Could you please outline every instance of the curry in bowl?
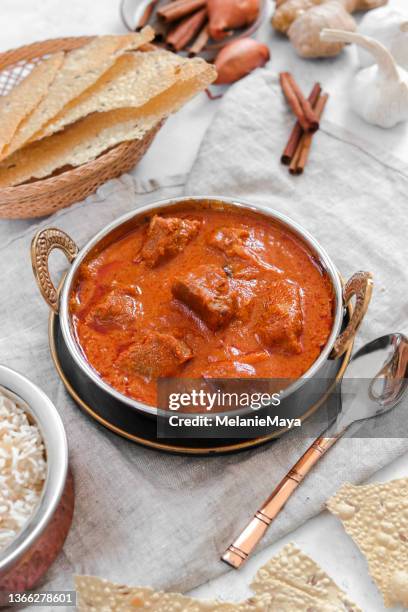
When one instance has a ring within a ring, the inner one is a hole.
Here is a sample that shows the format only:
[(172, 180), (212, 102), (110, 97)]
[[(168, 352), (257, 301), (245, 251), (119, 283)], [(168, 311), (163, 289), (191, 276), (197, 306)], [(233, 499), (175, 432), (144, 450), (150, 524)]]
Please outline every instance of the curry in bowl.
[(96, 250), (91, 250), (80, 264), (71, 289), (69, 307), (72, 326), (78, 343), (87, 361), (106, 383), (128, 397), (150, 405), (156, 405), (156, 382), (159, 377), (274, 378), (298, 379), (311, 367), (328, 341), (334, 322), (335, 296), (331, 279), (311, 249), (286, 226), (260, 213), (241, 208), (193, 208), (184, 210), (158, 212), (144, 218), (126, 234)]

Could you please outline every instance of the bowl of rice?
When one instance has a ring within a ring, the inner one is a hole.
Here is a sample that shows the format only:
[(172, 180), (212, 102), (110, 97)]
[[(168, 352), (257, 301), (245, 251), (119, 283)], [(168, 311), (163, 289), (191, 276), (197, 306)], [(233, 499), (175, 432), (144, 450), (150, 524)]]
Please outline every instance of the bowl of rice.
[(61, 549), (69, 530), (72, 520), (74, 501), (73, 483), (68, 464), (68, 447), (64, 427), (56, 408), (43, 391), (19, 373), (4, 366), (0, 366), (0, 591), (25, 591), (34, 587), (50, 566)]

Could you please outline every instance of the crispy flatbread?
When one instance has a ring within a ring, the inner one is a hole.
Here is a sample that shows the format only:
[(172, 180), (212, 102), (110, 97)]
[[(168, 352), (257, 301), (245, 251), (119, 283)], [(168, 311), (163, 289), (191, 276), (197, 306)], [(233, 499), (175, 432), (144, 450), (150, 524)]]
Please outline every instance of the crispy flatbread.
[(370, 572), (376, 584), (383, 596), (385, 606), (389, 607), (400, 604), (408, 608), (408, 479), (401, 479), (386, 483), (357, 486), (347, 483), (342, 486), (335, 496), (328, 500), (327, 509), (342, 521), (345, 530), (353, 539), (367, 560)]
[(128, 53), (119, 58), (114, 66), (103, 75), (94, 86), (90, 88), (54, 118), (38, 135), (42, 138), (56, 132), (84, 117), (94, 112), (101, 112), (123, 108), (138, 108), (160, 93), (173, 85), (178, 79), (176, 67), (189, 61), (172, 53), (162, 50)]
[(133, 588), (113, 583), (91, 576), (76, 576), (75, 581), (75, 588), (77, 592), (77, 607), (80, 612), (134, 612), (138, 610), (149, 610), (149, 612), (167, 612), (171, 610), (183, 612), (255, 612), (255, 608), (248, 604), (233, 604), (214, 601), (201, 601), (175, 593), (169, 593), (154, 591), (153, 589), (137, 587)]
[(293, 612), (303, 610), (309, 610), (315, 612), (362, 612), (346, 596), (323, 570), (311, 559), (290, 543), (281, 552), (260, 569), (251, 585), (255, 595), (243, 602), (232, 602), (206, 601), (188, 597), (175, 593), (166, 593), (147, 588), (126, 586), (113, 583), (91, 576), (75, 576), (75, 586), (78, 598), (77, 605), (80, 612), (133, 612), (137, 610), (149, 610), (149, 612), (168, 612), (173, 609), (188, 612)]
[(271, 612), (289, 612), (310, 610), (314, 612), (361, 612), (360, 608), (348, 599), (346, 595), (318, 564), (300, 550), (293, 544), (288, 544), (281, 551), (259, 570), (251, 586), (255, 594), (255, 599), (262, 596), (267, 603), (267, 610)]
[(20, 126), (10, 144), (5, 147), (0, 157), (1, 159), (19, 149), (27, 143), (36, 139), (36, 134), (50, 122), (66, 105), (79, 96), (90, 87), (112, 66), (122, 54), (131, 49), (135, 49), (152, 40), (155, 32), (150, 27), (146, 27), (139, 33), (117, 36), (112, 35), (97, 37), (87, 44), (66, 54), (62, 64), (46, 95), (34, 111)]
[(77, 167), (94, 159), (104, 151), (121, 142), (136, 139), (142, 139), (145, 134), (171, 113), (176, 111), (188, 100), (215, 79), (215, 68), (200, 59), (194, 59), (182, 64), (178, 73), (178, 81), (171, 87), (138, 109), (124, 109), (92, 114), (63, 131), (29, 145), (17, 151), (0, 164), (0, 188), (20, 184), (34, 178), (44, 178), (60, 168), (67, 166)]
[(36, 108), (47, 93), (49, 88), (64, 60), (64, 52), (59, 52), (36, 64), (28, 76), (12, 89), (10, 93), (4, 96), (0, 97), (0, 154), (11, 141), (16, 131), (23, 120)]
[(45, 178), (60, 168), (68, 166), (76, 167), (86, 163), (96, 158), (104, 151), (119, 143), (132, 139), (140, 139), (158, 122), (154, 117), (143, 121), (134, 116), (136, 112), (131, 110), (113, 111), (109, 113), (100, 113), (86, 118), (63, 131), (43, 140), (35, 142), (17, 151), (0, 164), (0, 187), (6, 187), (20, 184), (32, 179)]

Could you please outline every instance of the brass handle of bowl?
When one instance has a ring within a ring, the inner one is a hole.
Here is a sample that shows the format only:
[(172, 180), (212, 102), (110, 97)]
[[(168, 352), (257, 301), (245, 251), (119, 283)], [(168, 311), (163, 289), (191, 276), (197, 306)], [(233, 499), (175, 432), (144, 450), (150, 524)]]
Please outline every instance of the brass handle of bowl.
[(347, 305), (354, 296), (356, 299), (355, 306), (350, 320), (346, 328), (337, 339), (330, 354), (330, 359), (335, 359), (343, 355), (352, 341), (359, 327), (363, 320), (368, 308), (372, 295), (373, 285), (372, 274), (369, 272), (359, 271), (352, 276), (347, 282), (344, 288), (344, 304)]
[(48, 262), (50, 253), (56, 248), (63, 251), (70, 263), (74, 260), (80, 250), (72, 239), (64, 232), (56, 228), (47, 228), (38, 232), (33, 239), (31, 247), (31, 256), (33, 272), (41, 293), (48, 305), (57, 313), (59, 309), (59, 294), (51, 279)]

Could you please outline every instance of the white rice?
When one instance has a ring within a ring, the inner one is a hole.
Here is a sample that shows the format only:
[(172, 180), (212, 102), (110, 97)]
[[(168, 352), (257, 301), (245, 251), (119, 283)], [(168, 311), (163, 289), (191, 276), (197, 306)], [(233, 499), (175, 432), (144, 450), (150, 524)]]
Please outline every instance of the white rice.
[(17, 536), (33, 513), (39, 501), (47, 472), (43, 441), (38, 427), (30, 424), (24, 409), (0, 391), (0, 551), (4, 550)]

